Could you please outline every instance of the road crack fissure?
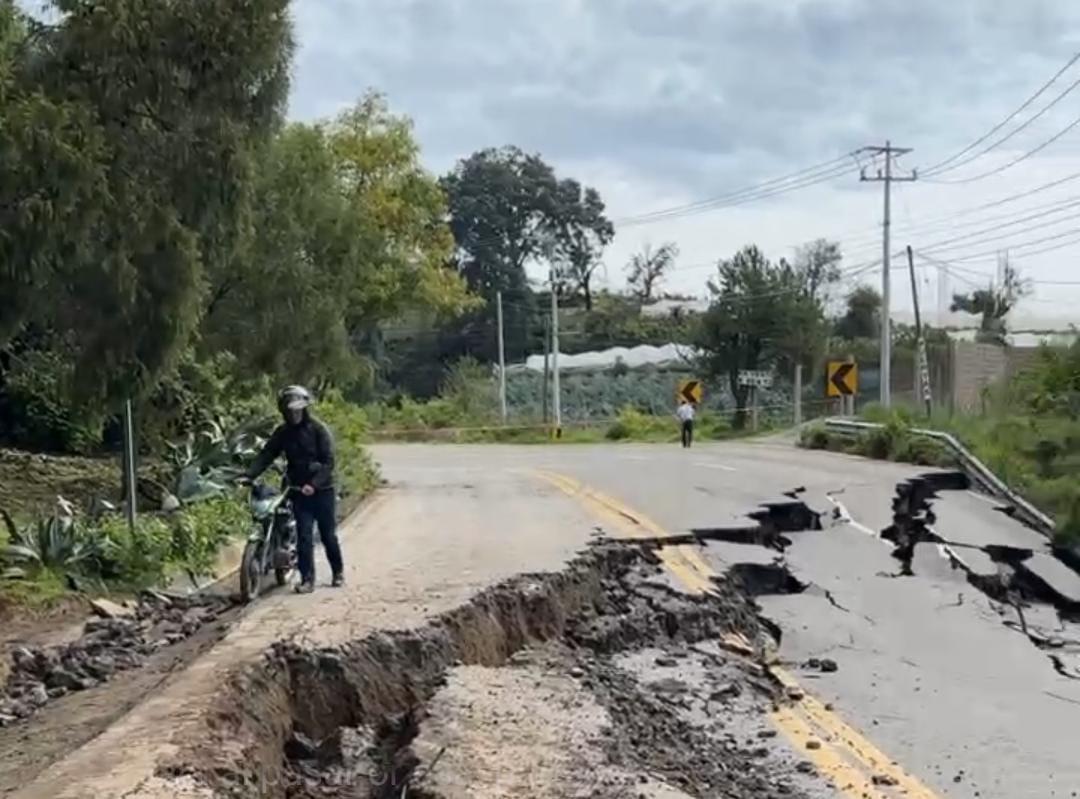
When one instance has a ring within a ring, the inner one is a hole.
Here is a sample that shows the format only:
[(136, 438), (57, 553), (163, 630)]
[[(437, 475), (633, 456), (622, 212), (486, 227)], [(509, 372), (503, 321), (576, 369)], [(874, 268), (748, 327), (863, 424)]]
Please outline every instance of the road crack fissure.
[[(680, 716), (681, 703), (625, 671), (618, 658), (650, 648), (673, 653), (665, 658), (675, 663), (693, 655), (692, 644), (721, 641), (735, 633), (758, 653), (776, 648), (751, 596), (737, 579), (718, 578), (710, 594), (694, 595), (676, 591), (661, 583), (655, 554), (633, 542), (600, 541), (557, 573), (521, 575), (477, 594), (471, 601), (414, 630), (383, 630), (335, 647), (306, 647), (295, 641), (280, 641), (256, 663), (234, 675), (225, 686), (204, 738), (189, 743), (160, 774), (194, 779), (217, 797), (287, 797), (291, 799), (437, 797), (438, 775), (448, 768), (441, 752), (424, 764), (414, 747), (434, 698), (458, 667), (517, 668), (528, 651), (542, 652), (550, 667), (573, 675), (608, 714), (609, 725), (598, 745), (609, 761), (629, 774), (654, 776), (692, 796), (801, 797), (799, 790), (761, 762), (761, 741), (748, 749), (743, 743), (706, 734)], [(739, 678), (734, 687), (717, 686), (715, 696), (761, 693), (761, 712), (783, 697), (751, 657), (732, 657)], [(615, 797), (635, 786), (616, 782), (591, 795)]]

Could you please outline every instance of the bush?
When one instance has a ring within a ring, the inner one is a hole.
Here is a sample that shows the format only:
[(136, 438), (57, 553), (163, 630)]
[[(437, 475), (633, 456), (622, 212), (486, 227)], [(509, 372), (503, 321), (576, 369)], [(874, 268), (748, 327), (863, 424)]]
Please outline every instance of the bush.
[(129, 529), (127, 521), (122, 515), (111, 514), (101, 518), (88, 532), (102, 552), (99, 575), (104, 578), (132, 586), (154, 585), (163, 582), (168, 572), (174, 545), (173, 530), (162, 517), (141, 514), (137, 518), (134, 534)]
[(329, 426), (335, 439), (336, 467), (340, 490), (344, 496), (355, 495), (363, 496), (369, 493), (378, 485), (379, 477), (378, 470), (364, 444), (370, 434), (370, 423), (364, 409), (343, 399), (340, 394), (330, 393), (319, 401), (315, 414)]
[(830, 448), (830, 436), (824, 425), (815, 423), (804, 428), (800, 431), (799, 445), (804, 448), (818, 450), (826, 449)]
[(218, 553), (224, 545), (246, 533), (252, 523), (245, 505), (232, 499), (220, 498), (190, 505), (173, 521), (170, 560), (176, 565), (198, 577), (212, 576)]
[(608, 428), (604, 436), (609, 440), (660, 441), (673, 440), (677, 437), (678, 433), (675, 421), (669, 417), (661, 417), (645, 414), (633, 407), (627, 406), (620, 411), (615, 421)]

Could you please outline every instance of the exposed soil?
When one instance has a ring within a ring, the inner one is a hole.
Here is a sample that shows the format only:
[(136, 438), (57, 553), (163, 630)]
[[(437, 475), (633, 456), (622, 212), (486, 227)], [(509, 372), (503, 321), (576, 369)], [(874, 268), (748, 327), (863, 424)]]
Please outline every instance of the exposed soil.
[(0, 693), (0, 752), (5, 766), (0, 772), (0, 795), (30, 781), (66, 754), (89, 741), (221, 639), (240, 610), (221, 597), (143, 601), (129, 619), (93, 619), (72, 640), (49, 644), (33, 643), (33, 639), (11, 648), (11, 670)]
[[(648, 795), (728, 796), (761, 799), (803, 796), (786, 775), (761, 759), (759, 740), (752, 745), (709, 733), (683, 717), (668, 688), (640, 680), (622, 665), (621, 658), (646, 649), (668, 653), (663, 662), (677, 662), (697, 642), (717, 643), (736, 634), (761, 656), (776, 645), (758, 619), (755, 604), (733, 582), (719, 580), (713, 595), (689, 596), (666, 585), (650, 547), (600, 542), (556, 574), (523, 575), (482, 592), (471, 601), (416, 630), (377, 633), (337, 648), (311, 649), (289, 641), (275, 646), (259, 663), (236, 675), (223, 691), (217, 713), (198, 740), (192, 740), (159, 777), (198, 783), (218, 797), (436, 797), (449, 769), (440, 752), (416, 747), (434, 700), (462, 668), (531, 669), (537, 682), (573, 676), (604, 721), (587, 770), (572, 765), (566, 779), (588, 777), (591, 796), (638, 796), (641, 786), (658, 781), (667, 792)], [(723, 686), (713, 686), (714, 713), (722, 714), (725, 696), (756, 696), (752, 712), (764, 713), (780, 695), (753, 657), (730, 655), (733, 671), (725, 673)], [(595, 769), (606, 777), (596, 785)]]

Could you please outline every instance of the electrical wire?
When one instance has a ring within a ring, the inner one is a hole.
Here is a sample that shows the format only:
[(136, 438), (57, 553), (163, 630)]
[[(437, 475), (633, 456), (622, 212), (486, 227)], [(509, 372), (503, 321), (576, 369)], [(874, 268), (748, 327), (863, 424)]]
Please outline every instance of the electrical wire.
[(951, 171), (973, 161), (991, 151), (1023, 130), (1053, 107), (1076, 88), (1080, 83), (1080, 79), (1074, 82), (1042, 109), (1008, 134), (970, 158), (945, 168), (949, 164), (963, 156), (995, 134), (1028, 107), (1080, 59), (1080, 52), (1077, 52), (1045, 83), (1015, 110), (983, 135), (954, 155), (924, 170), (924, 176), (929, 177)]
[(828, 181), (847, 174), (852, 174), (857, 171), (856, 165), (838, 164), (856, 156), (853, 152), (832, 161), (786, 176), (722, 195), (697, 202), (613, 220), (613, 224), (622, 227), (633, 227), (673, 219), (761, 200)]
[[(1063, 222), (1080, 219), (1080, 214), (1073, 214), (1068, 216), (1034, 225), (1030, 225), (1019, 230), (987, 236), (983, 234), (993, 233), (1015, 224), (1019, 224), (1022, 219), (1008, 224), (999, 225), (966, 234), (945, 239), (922, 246), (923, 251), (932, 251), (957, 249), (954, 243), (975, 237), (974, 245), (1001, 239), (1057, 225)], [(1045, 213), (1032, 215), (1029, 219), (1039, 218), (1055, 212), (1043, 212)], [(1079, 201), (1073, 205), (1080, 205)]]
[(931, 180), (931, 182), (942, 184), (957, 185), (975, 182), (1005, 171), (1035, 155), (1070, 132), (1080, 124), (1080, 117), (1076, 117), (1072, 122), (1049, 139), (1009, 162), (1001, 166), (977, 175), (965, 178), (952, 180)]

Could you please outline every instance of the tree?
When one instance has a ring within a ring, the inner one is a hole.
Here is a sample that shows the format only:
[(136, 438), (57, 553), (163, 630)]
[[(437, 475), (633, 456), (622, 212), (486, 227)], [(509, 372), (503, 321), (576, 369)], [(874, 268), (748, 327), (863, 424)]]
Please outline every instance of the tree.
[(712, 301), (701, 322), (697, 344), (704, 351), (703, 366), (708, 374), (727, 377), (731, 392), (736, 401), (735, 425), (745, 426), (748, 388), (738, 384), (738, 373), (743, 370), (784, 368), (793, 364), (811, 362), (824, 346), (825, 333), (824, 316), (820, 300), (812, 295), (804, 274), (785, 262), (773, 265), (756, 246), (747, 246), (730, 259), (718, 262), (717, 278), (709, 283)]
[(106, 407), (125, 395), (147, 391), (172, 367), (199, 327), (208, 270), (229, 262), (243, 246), (250, 227), (247, 213), (256, 155), (280, 123), (286, 101), (292, 42), (287, 0), (204, 0), (198, 3), (162, 3), (155, 0), (53, 0), (56, 24), (24, 23), (28, 33), (20, 39), (14, 63), (5, 68), (3, 122), (0, 126), (0, 241), (0, 292), (15, 299), (0, 325), (0, 347), (9, 342), (31, 316), (74, 343), (73, 389), (86, 402)]
[(215, 273), (202, 336), (207, 352), (231, 350), (248, 373), (273, 375), (281, 381), (343, 384), (357, 378), (366, 362), (362, 350), (376, 326), (414, 308), (454, 315), (470, 305), (463, 281), (449, 265), (453, 244), (446, 218), (445, 199), (435, 179), (421, 169), (409, 119), (391, 113), (383, 97), (372, 93), (331, 122), (289, 125), (266, 151), (255, 192), (254, 221), (258, 235), (241, 257)]
[(673, 242), (666, 242), (654, 251), (650, 244), (646, 244), (640, 253), (633, 255), (627, 267), (629, 273), (628, 282), (634, 294), (645, 304), (651, 300), (657, 287), (671, 269), (679, 252), (677, 245)]
[(1004, 346), (1007, 342), (1007, 317), (1019, 301), (1030, 293), (1030, 284), (1021, 278), (1016, 269), (1006, 261), (1003, 265), (1001, 284), (991, 284), (985, 289), (976, 290), (968, 294), (955, 294), (951, 307), (952, 312), (961, 311), (981, 317), (977, 340)]
[(495, 358), (495, 294), (501, 291), (503, 296), (507, 352), (523, 353), (531, 335), (535, 299), (528, 285), (526, 265), (543, 262), (553, 270), (558, 289), (582, 292), (591, 304), (591, 279), (599, 263), (599, 253), (614, 235), (598, 193), (572, 180), (558, 180), (552, 168), (537, 155), (526, 154), (516, 147), (481, 150), (462, 160), (441, 182), (447, 194), (458, 265), (471, 291), (485, 299), (485, 308), (460, 320), (455, 335), (444, 339), (440, 357), (444, 360), (470, 354), (485, 362)]
[(882, 304), (882, 297), (873, 287), (863, 285), (857, 287), (848, 294), (846, 301), (846, 313), (835, 322), (835, 334), (841, 338), (848, 340), (880, 337), (880, 319)]
[(806, 284), (808, 296), (814, 300), (820, 299), (825, 303), (828, 299), (828, 289), (840, 279), (841, 273), (839, 268), (842, 258), (839, 244), (820, 238), (797, 248), (793, 263), (794, 268), (802, 277)]
[(556, 204), (552, 221), (553, 250), (551, 254), (556, 264), (556, 271), (560, 284), (582, 297), (586, 310), (592, 310), (593, 300), (591, 285), (593, 274), (600, 265), (603, 250), (614, 236), (614, 227), (604, 214), (605, 206), (598, 192), (592, 188), (584, 188), (575, 180), (567, 179), (559, 182), (556, 189)]

